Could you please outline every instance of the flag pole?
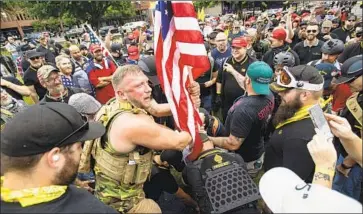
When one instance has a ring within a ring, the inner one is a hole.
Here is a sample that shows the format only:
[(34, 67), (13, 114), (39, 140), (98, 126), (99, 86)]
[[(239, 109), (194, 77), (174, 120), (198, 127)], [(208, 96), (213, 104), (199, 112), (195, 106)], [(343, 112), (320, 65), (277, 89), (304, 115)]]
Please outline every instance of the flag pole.
[[(115, 64), (116, 65), (118, 66), (116, 67), (120, 66), (113, 57), (111, 53), (109, 51), (106, 46), (103, 42), (97, 35), (93, 30), (91, 26), (88, 24), (86, 23), (81, 26), (87, 31), (85, 32), (89, 32), (90, 31), (94, 36), (101, 44), (104, 48), (104, 49), (108, 54), (108, 55), (110, 58)], [(88, 31), (87, 29), (88, 27)]]

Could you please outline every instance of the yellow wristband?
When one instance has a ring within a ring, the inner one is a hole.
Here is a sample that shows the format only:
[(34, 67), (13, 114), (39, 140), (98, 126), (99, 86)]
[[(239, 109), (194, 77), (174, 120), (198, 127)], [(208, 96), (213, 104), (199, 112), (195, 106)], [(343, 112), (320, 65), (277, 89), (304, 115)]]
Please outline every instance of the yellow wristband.
[(222, 93), (220, 92), (216, 92), (217, 95), (220, 95)]

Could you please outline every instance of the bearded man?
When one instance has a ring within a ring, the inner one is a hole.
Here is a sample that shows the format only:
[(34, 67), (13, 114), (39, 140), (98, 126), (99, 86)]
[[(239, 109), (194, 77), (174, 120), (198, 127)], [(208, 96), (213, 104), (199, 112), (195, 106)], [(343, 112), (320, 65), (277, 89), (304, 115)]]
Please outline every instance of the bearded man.
[(307, 144), (315, 134), (314, 126), (308, 112), (309, 108), (316, 104), (320, 104), (323, 109), (326, 104), (322, 98), (324, 80), (316, 68), (308, 65), (300, 65), (290, 68), (284, 68), (277, 76), (277, 80), (273, 83), (271, 88), (278, 93), (282, 101), (273, 119), (273, 123), (276, 128), (265, 148), (265, 171), (275, 167), (285, 167), (295, 172), (303, 180), (308, 183), (312, 182), (315, 169), (315, 165), (311, 157), (307, 148)]
[(76, 93), (82, 92), (82, 90), (77, 88), (73, 88), (64, 86), (62, 82), (61, 76), (59, 75), (59, 71), (56, 67), (49, 65), (44, 65), (38, 70), (37, 75), (40, 83), (43, 87), (47, 89), (47, 93), (41, 101), (42, 102), (59, 102), (68, 103), (70, 96)]
[(67, 104), (63, 103), (40, 103), (32, 106), (20, 113), (12, 120), (7, 124), (1, 134), (1, 169), (5, 176), (1, 178), (1, 213), (68, 213), (72, 212), (93, 213), (117, 213), (116, 211), (105, 205), (90, 194), (86, 190), (70, 185), (76, 177), (82, 150), (82, 142), (100, 137), (105, 133), (105, 129), (100, 123), (84, 121), (82, 117), (74, 108)]

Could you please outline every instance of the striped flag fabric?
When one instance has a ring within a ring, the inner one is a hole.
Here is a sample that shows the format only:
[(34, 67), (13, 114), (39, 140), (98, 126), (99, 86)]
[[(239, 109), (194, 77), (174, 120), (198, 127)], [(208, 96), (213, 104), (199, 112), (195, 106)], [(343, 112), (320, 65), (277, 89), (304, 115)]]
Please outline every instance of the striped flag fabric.
[(195, 108), (187, 89), (193, 79), (197, 78), (209, 69), (210, 65), (203, 39), (196, 17), (196, 13), (192, 1), (159, 1), (155, 8), (154, 29), (154, 46), (156, 65), (158, 77), (171, 109), (177, 127), (183, 131), (188, 131), (192, 136), (194, 143), (190, 145), (183, 151), (184, 157), (190, 160), (195, 160), (198, 156), (202, 148), (202, 143), (198, 133), (199, 127), (202, 123), (199, 117), (198, 111)]

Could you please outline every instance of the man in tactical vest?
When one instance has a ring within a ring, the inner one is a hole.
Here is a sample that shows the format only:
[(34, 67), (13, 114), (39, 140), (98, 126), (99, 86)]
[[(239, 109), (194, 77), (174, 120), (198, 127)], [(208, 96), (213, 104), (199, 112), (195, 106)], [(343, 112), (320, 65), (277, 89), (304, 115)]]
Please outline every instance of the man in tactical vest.
[(189, 164), (187, 164), (183, 171), (183, 181), (191, 187), (192, 195), (193, 199), (197, 201), (201, 213), (257, 213), (256, 202), (260, 198), (258, 189), (256, 185), (248, 174), (245, 163), (242, 157), (235, 153), (228, 153), (218, 148), (214, 148), (213, 144), (205, 135), (202, 151), (197, 160)]
[[(171, 111), (168, 104), (158, 104), (151, 98), (151, 89), (148, 83), (149, 79), (147, 77), (137, 65), (125, 65), (117, 69), (114, 74), (112, 80), (112, 84), (114, 88), (116, 97), (104, 105), (95, 116), (96, 121), (101, 121), (107, 130), (106, 135), (91, 142), (92, 148), (88, 150), (94, 159), (92, 168), (94, 169), (96, 177), (95, 194), (101, 201), (123, 213), (160, 213), (161, 211), (158, 205), (150, 199), (146, 199), (143, 190), (143, 185), (150, 173), (152, 162), (152, 150), (163, 150), (167, 149), (182, 150), (191, 142), (192, 138), (188, 132), (177, 132), (155, 123), (152, 117), (148, 115), (147, 111), (157, 117), (171, 115)], [(190, 92), (193, 96), (192, 99), (196, 101), (199, 95), (198, 88), (189, 88)]]
[[(353, 94), (347, 99), (345, 108), (341, 111), (340, 116), (346, 118), (352, 127), (352, 131), (360, 137), (362, 137), (362, 119), (363, 97), (362, 83), (363, 79), (362, 59), (362, 55), (358, 55), (345, 61), (341, 68), (341, 73), (339, 77), (337, 77), (336, 83), (341, 84), (345, 83), (348, 84), (350, 89)], [(337, 162), (337, 169), (339, 172), (335, 178), (332, 188), (357, 200), (362, 196), (361, 184), (362, 180), (362, 168), (349, 156), (340, 142), (339, 139), (335, 139), (335, 141), (339, 147), (338, 151), (339, 151), (341, 155)]]

